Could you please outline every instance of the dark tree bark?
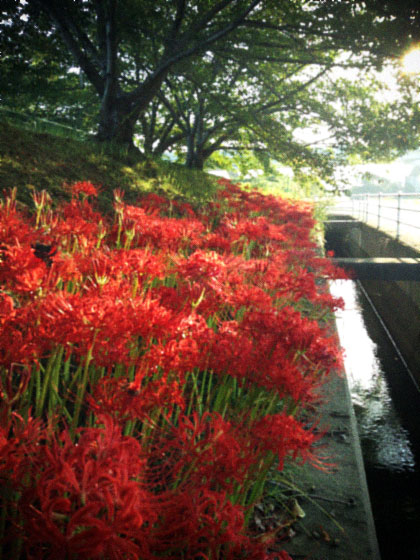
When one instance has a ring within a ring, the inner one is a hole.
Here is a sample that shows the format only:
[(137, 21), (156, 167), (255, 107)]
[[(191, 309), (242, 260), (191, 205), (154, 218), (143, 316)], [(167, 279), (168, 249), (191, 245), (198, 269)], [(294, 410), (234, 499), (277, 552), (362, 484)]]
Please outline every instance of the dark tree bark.
[[(248, 3), (244, 2), (235, 19), (212, 28), (211, 32), (207, 32), (208, 25), (225, 9), (235, 4), (235, 0), (219, 0), (208, 10), (198, 15), (186, 30), (182, 30), (187, 4), (185, 0), (177, 0), (174, 20), (162, 44), (162, 53), (145, 79), (129, 91), (123, 89), (119, 64), (119, 32), (117, 18), (119, 8), (117, 0), (92, 0), (92, 6), (96, 23), (96, 34), (95, 38), (82, 28), (80, 9), (77, 4), (66, 0), (33, 0), (48, 16), (60, 33), (64, 42), (75, 60), (97, 92), (100, 100), (99, 122), (97, 138), (101, 141), (108, 141), (134, 148), (133, 139), (136, 124), (140, 116), (147, 108), (159, 90), (163, 81), (174, 65), (183, 60), (205, 50), (240, 26), (249, 14), (263, 0), (253, 0)], [(202, 41), (197, 41), (198, 33), (203, 33)]]

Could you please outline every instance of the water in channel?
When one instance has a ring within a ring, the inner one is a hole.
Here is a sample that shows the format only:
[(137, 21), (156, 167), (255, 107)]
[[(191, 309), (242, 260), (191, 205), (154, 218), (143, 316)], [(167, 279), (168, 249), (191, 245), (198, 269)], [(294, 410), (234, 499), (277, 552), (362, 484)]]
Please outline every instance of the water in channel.
[(341, 343), (345, 353), (345, 365), (358, 427), (375, 524), (382, 560), (420, 560), (420, 394), (371, 305), (362, 287), (355, 282), (347, 280), (331, 282), (331, 293), (345, 300), (345, 310), (337, 312), (337, 326)]

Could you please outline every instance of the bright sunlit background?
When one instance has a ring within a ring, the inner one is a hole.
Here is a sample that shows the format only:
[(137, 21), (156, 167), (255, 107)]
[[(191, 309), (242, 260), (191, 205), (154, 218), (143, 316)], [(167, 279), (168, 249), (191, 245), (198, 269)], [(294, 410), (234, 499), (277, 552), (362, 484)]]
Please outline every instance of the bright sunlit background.
[(408, 74), (420, 74), (420, 47), (416, 47), (408, 52), (402, 59), (402, 64), (404, 71)]

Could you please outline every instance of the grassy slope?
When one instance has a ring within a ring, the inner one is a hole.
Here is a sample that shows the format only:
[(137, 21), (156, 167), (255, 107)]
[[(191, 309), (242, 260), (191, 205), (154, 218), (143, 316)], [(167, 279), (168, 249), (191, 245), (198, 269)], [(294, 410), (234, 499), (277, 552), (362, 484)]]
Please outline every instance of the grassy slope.
[(93, 143), (79, 141), (43, 133), (36, 133), (13, 126), (5, 122), (0, 122), (0, 194), (6, 189), (17, 187), (19, 201), (32, 207), (31, 193), (34, 187), (37, 190), (46, 189), (55, 200), (68, 196), (63, 185), (82, 180), (88, 180), (95, 184), (102, 186), (100, 202), (105, 210), (110, 205), (113, 189), (118, 188), (125, 190), (127, 202), (142, 193), (151, 192), (164, 194), (170, 198), (184, 198), (194, 204), (203, 204), (211, 197), (216, 187), (214, 178), (202, 172), (188, 170), (178, 165), (150, 160), (144, 160), (131, 155), (107, 151)]

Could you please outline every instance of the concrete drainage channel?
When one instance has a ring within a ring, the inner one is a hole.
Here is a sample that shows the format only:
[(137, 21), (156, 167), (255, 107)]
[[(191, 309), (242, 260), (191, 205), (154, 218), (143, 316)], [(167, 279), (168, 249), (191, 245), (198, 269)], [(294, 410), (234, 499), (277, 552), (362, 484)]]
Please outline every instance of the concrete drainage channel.
[[(420, 252), (414, 248), (392, 238), (387, 234), (366, 224), (344, 217), (337, 221), (336, 216), (331, 216), (326, 225), (326, 231), (325, 235), (327, 248), (334, 251), (337, 257), (348, 257), (352, 259), (363, 260), (369, 265), (369, 261), (384, 261), (400, 259), (403, 269), (406, 268), (407, 278), (402, 277), (394, 279), (390, 277), (380, 279), (377, 275), (369, 280), (369, 273), (363, 277), (363, 285), (365, 289), (403, 355), (419, 386), (420, 386), (420, 354), (418, 350), (420, 342), (420, 267), (414, 263), (420, 259)], [(412, 271), (407, 270), (411, 265)], [(389, 267), (389, 262), (385, 267)]]
[[(364, 224), (349, 221), (340, 232), (334, 231), (334, 236), (326, 229), (327, 249), (334, 249), (337, 256), (363, 260), (367, 263), (367, 279), (361, 282), (343, 281), (330, 286), (333, 294), (346, 300), (347, 310), (336, 317), (340, 341), (346, 352), (345, 369), (341, 377), (332, 378), (324, 387), (325, 403), (323, 410), (323, 424), (328, 430), (322, 440), (326, 447), (322, 451), (328, 462), (336, 464), (328, 471), (317, 470), (308, 464), (296, 476), (297, 499), (306, 515), (297, 525), (297, 534), (284, 546), (295, 560), (394, 560), (399, 557), (408, 560), (420, 560), (420, 423), (418, 419), (420, 407), (420, 283), (418, 276), (419, 252)], [(415, 259), (416, 271), (390, 270), (389, 261), (396, 259), (411, 267)], [(376, 258), (389, 268), (383, 273), (374, 272), (375, 279), (368, 279)]]
[[(341, 342), (346, 349), (346, 373), (358, 425), (358, 431), (382, 560), (389, 560), (402, 557), (406, 560), (420, 560), (420, 426), (418, 418), (420, 407), (420, 393), (418, 389), (420, 377), (420, 354), (417, 347), (420, 337), (420, 282), (388, 280), (363, 279), (363, 285), (350, 281), (341, 282), (341, 286), (332, 286), (332, 293), (346, 300), (347, 312), (337, 314), (337, 323)], [(419, 254), (405, 244), (398, 244), (383, 233), (365, 225), (344, 226), (341, 231), (327, 232), (327, 249), (334, 248), (338, 257), (365, 258), (419, 258)], [(325, 553), (319, 559), (352, 558)], [(360, 560), (377, 558), (370, 553), (359, 553)]]
[(346, 310), (337, 314), (337, 324), (341, 342), (346, 350), (345, 365), (354, 409), (357, 417), (358, 429), (373, 512), (382, 560), (391, 560), (402, 557), (406, 560), (420, 560), (420, 535), (418, 529), (420, 522), (420, 424), (417, 419), (420, 408), (420, 393), (408, 371), (402, 357), (393, 344), (363, 286), (350, 281), (334, 283), (331, 289), (334, 295), (343, 297), (346, 302)]

